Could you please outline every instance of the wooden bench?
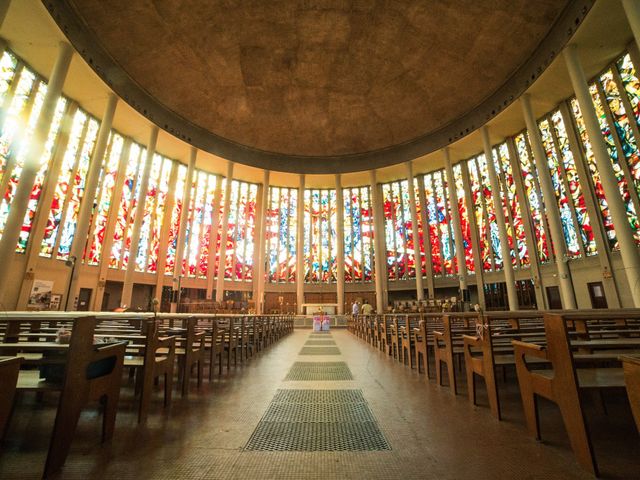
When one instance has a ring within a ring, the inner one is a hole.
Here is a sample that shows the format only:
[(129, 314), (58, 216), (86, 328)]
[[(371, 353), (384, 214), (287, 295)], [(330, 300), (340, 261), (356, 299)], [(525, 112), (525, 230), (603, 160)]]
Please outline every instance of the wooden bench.
[[(625, 387), (622, 367), (596, 366), (588, 368), (577, 368), (573, 350), (588, 347), (594, 351), (624, 345), (632, 347), (639, 343), (623, 339), (620, 343), (609, 340), (584, 340), (571, 342), (567, 322), (568, 317), (573, 322), (579, 319), (574, 315), (544, 314), (544, 323), (546, 346), (514, 340), (515, 363), (527, 426), (530, 432), (536, 439), (540, 439), (540, 432), (537, 405), (537, 396), (543, 397), (557, 404), (559, 408), (569, 437), (570, 443), (578, 462), (586, 469), (598, 477), (598, 467), (591, 441), (580, 395), (581, 390), (598, 390)], [(529, 361), (531, 357), (550, 362), (552, 370), (535, 370)], [(599, 314), (606, 318), (607, 312), (603, 312)], [(603, 357), (594, 357), (594, 363)]]
[(625, 380), (626, 388), (631, 408), (639, 434), (640, 432), (640, 355), (624, 355), (620, 357), (623, 364), (623, 369)]
[(0, 443), (3, 439), (12, 409), (20, 367), (22, 360), (20, 357), (0, 357)]
[[(98, 345), (93, 344), (96, 321), (95, 317), (82, 317), (73, 320), (73, 327), (69, 345), (58, 345), (58, 351), (66, 354), (64, 364), (64, 377), (62, 384), (42, 379), (38, 371), (21, 371), (18, 378), (17, 389), (21, 391), (33, 391), (38, 392), (57, 391), (61, 392), (44, 471), (45, 478), (60, 470), (68, 454), (82, 409), (91, 401), (100, 401), (103, 407), (102, 442), (112, 439), (114, 429), (121, 384), (125, 344), (121, 343)], [(19, 342), (8, 344), (2, 344), (2, 348), (5, 352), (10, 349), (17, 353), (24, 349), (35, 350), (44, 348), (45, 344), (53, 346), (50, 342)]]

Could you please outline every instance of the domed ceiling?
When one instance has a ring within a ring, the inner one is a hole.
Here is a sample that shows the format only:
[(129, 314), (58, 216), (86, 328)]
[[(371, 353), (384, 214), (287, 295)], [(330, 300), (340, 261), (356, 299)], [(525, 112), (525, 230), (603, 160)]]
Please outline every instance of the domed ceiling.
[(315, 172), (356, 170), (391, 164), (428, 152), (447, 143), (484, 123), (495, 109), (511, 102), (529, 83), (524, 81), (568, 40), (566, 27), (574, 18), (578, 2), (567, 0), (267, 0), (262, 1), (160, 0), (65, 0), (52, 14), (75, 45), (119, 95), (164, 128), (195, 145), (236, 161), (278, 170)]

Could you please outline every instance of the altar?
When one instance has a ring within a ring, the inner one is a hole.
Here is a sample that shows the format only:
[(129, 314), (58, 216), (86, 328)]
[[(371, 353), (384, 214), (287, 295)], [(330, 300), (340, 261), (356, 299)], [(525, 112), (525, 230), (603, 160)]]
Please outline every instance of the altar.
[(321, 311), (323, 314), (330, 315), (335, 315), (337, 312), (338, 303), (306, 303), (302, 304), (303, 310), (303, 314), (309, 315), (313, 315)]

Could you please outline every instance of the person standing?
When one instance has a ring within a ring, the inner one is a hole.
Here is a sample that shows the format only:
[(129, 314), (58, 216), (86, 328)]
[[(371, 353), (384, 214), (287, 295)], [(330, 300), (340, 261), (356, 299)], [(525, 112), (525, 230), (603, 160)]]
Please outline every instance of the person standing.
[(366, 300), (365, 300), (361, 309), (361, 314), (364, 315), (371, 315), (373, 311), (373, 308), (371, 304)]
[(357, 300), (353, 302), (352, 309), (352, 315), (355, 316), (359, 314), (360, 312), (360, 306), (358, 301)]

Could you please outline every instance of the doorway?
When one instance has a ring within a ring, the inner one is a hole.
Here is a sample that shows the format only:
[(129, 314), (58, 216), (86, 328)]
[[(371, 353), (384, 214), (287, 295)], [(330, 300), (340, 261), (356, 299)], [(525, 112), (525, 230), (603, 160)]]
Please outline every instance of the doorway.
[(588, 289), (591, 302), (592, 308), (597, 309), (604, 309), (608, 308), (608, 306), (602, 282), (593, 282), (587, 284)]
[(548, 301), (549, 309), (558, 309), (558, 310), (562, 309), (562, 303), (561, 298), (560, 291), (558, 286), (547, 286), (546, 290)]
[(88, 311), (92, 293), (92, 289), (88, 288), (81, 288), (79, 292), (78, 298), (77, 311)]

